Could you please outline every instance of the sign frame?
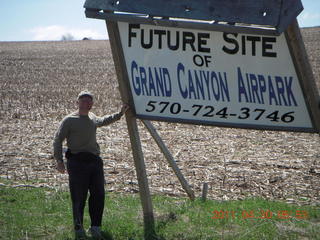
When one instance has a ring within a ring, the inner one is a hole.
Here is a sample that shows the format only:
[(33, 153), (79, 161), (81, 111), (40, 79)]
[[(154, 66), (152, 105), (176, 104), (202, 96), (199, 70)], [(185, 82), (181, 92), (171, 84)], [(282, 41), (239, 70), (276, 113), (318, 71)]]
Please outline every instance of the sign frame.
[[(320, 121), (317, 121), (320, 117), (319, 105), (320, 101), (319, 95), (315, 83), (314, 78), (302, 38), (300, 30), (297, 22), (295, 19), (284, 33), (286, 41), (298, 80), (303, 95), (313, 128), (295, 127), (272, 126), (262, 125), (257, 125), (251, 126), (247, 124), (236, 123), (210, 122), (198, 120), (191, 120), (176, 118), (178, 119), (155, 116), (149, 116), (136, 114), (136, 117), (140, 119), (149, 120), (170, 122), (191, 124), (213, 126), (235, 128), (251, 129), (258, 130), (285, 131), (300, 132), (315, 133), (319, 133), (320, 129)], [(179, 24), (179, 28), (199, 30), (198, 25), (192, 25), (188, 24)], [(257, 28), (253, 31), (247, 30), (243, 32), (239, 28), (237, 33), (257, 34)], [(147, 22), (148, 25), (158, 26), (158, 24), (154, 22)], [(128, 75), (128, 70), (125, 65), (122, 71)], [(120, 44), (122, 55), (124, 56), (122, 44)], [(130, 90), (131, 99), (132, 98), (132, 94)], [(263, 35), (267, 34), (263, 31)], [(125, 19), (129, 21), (129, 18)], [(142, 24), (146, 24), (144, 21)], [(128, 77), (127, 80), (129, 82)]]
[[(139, 192), (143, 211), (144, 229), (144, 239), (157, 239), (154, 220), (153, 209), (139, 133), (137, 122), (137, 116), (135, 112), (132, 93), (130, 89), (129, 78), (120, 37), (119, 28), (117, 22), (123, 21), (125, 22), (191, 29), (237, 33), (268, 35), (279, 36), (285, 29), (285, 37), (303, 95), (313, 127), (311, 130), (293, 128), (292, 131), (304, 130), (311, 133), (319, 133), (320, 127), (319, 93), (318, 93), (311, 68), (296, 18), (303, 8), (300, 0), (294, 0), (296, 4), (292, 4), (292, 0), (278, 0), (281, 4), (280, 12), (276, 10), (278, 6), (271, 4), (270, 9), (262, 8), (262, 10), (260, 5), (270, 0), (249, 0), (244, 2), (245, 7), (242, 10), (242, 15), (246, 11), (250, 12), (254, 6), (255, 11), (260, 11), (260, 15), (254, 19), (242, 19), (240, 23), (227, 21), (221, 24), (220, 20), (237, 19), (237, 16), (232, 16), (224, 15), (225, 19), (223, 17), (219, 20), (219, 10), (214, 14), (218, 14), (212, 23), (212, 19), (193, 20), (194, 13), (197, 9), (197, 3), (191, 0), (173, 0), (169, 3), (176, 4), (180, 4), (183, 12), (177, 16), (166, 15), (164, 9), (158, 14), (154, 15), (158, 9), (153, 7), (160, 3), (165, 4), (165, 0), (157, 0), (151, 2), (146, 0), (136, 0), (133, 4), (142, 3), (146, 4), (149, 2), (151, 6), (147, 5), (141, 5), (142, 11), (130, 13), (130, 11), (123, 13), (118, 5), (124, 4), (125, 8), (132, 9), (132, 1), (128, 0), (86, 0), (84, 7), (86, 8), (85, 14), (89, 18), (105, 19), (110, 39), (110, 43), (118, 80), (120, 93), (122, 101), (129, 104), (131, 108), (126, 114), (126, 119), (132, 150), (139, 188)], [(151, 123), (146, 120), (142, 120), (164, 154), (177, 175), (180, 182), (190, 198), (194, 200), (194, 193), (181, 174), (179, 169), (176, 165), (173, 158), (161, 139), (157, 134)], [(278, 15), (278, 22), (265, 26), (261, 26), (254, 24), (262, 19), (270, 11), (276, 11)], [(283, 131), (282, 127), (262, 127), (252, 129), (279, 130)], [(222, 2), (218, 0), (201, 0), (201, 4), (218, 3)], [(226, 5), (236, 3), (232, 0), (226, 0), (221, 3)], [(191, 16), (187, 20), (180, 18), (185, 16), (186, 12)], [(220, 12), (222, 17), (224, 12)], [(239, 125), (234, 127), (244, 127)], [(175, 17), (181, 17), (176, 20)], [(152, 2), (156, 2), (153, 6)], [(155, 120), (159, 120), (158, 116)]]

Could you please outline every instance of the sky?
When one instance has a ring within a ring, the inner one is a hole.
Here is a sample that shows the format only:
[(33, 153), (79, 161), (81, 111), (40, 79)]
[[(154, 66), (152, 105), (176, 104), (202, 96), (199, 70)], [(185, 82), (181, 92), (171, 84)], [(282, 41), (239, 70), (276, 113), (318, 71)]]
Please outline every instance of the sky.
[[(102, 20), (87, 18), (85, 16), (83, 7), (85, 0), (2, 0), (0, 7), (0, 41), (40, 41), (61, 40), (62, 36), (72, 35), (75, 40), (79, 40), (85, 37), (96, 39), (107, 39), (106, 23)], [(298, 20), (300, 27), (305, 27), (320, 26), (320, 0), (301, 0), (305, 10), (298, 16)]]

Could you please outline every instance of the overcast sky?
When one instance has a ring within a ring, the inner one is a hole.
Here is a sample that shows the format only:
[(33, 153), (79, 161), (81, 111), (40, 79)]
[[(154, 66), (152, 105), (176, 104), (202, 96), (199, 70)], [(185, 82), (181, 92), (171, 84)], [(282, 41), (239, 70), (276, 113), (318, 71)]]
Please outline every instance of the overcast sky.
[[(26, 1), (20, 0), (2, 0), (0, 10), (0, 41), (28, 41), (51, 40), (61, 40), (62, 35), (70, 34), (76, 39), (80, 39), (87, 37), (94, 39), (106, 39), (107, 37), (105, 22), (101, 20), (85, 18), (83, 5), (86, 0), (30, 0)], [(304, 7), (304, 11), (299, 15), (298, 20), (301, 27), (320, 26), (320, 0), (302, 0)]]

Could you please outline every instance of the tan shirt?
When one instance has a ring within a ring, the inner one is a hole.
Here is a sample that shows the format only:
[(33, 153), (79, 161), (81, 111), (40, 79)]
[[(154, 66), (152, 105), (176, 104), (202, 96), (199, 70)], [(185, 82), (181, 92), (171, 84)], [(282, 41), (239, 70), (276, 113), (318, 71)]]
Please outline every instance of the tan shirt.
[(77, 111), (68, 115), (62, 120), (58, 129), (55, 135), (53, 144), (54, 150), (54, 158), (58, 161), (63, 161), (62, 144), (65, 138), (67, 141), (67, 146), (71, 153), (90, 152), (96, 155), (100, 155), (100, 148), (96, 140), (96, 131), (97, 127), (105, 126), (114, 122), (120, 119), (122, 115), (121, 112), (115, 114), (102, 117), (98, 117), (91, 112), (87, 115), (80, 115)]

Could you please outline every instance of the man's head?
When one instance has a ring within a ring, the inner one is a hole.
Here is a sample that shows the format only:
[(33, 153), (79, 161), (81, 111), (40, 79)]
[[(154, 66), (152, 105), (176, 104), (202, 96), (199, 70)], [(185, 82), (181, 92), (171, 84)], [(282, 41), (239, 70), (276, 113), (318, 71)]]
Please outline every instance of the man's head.
[(86, 91), (81, 91), (78, 96), (77, 102), (78, 104), (79, 111), (84, 112), (89, 112), (91, 110), (93, 103), (93, 96), (89, 91), (85, 90)]

